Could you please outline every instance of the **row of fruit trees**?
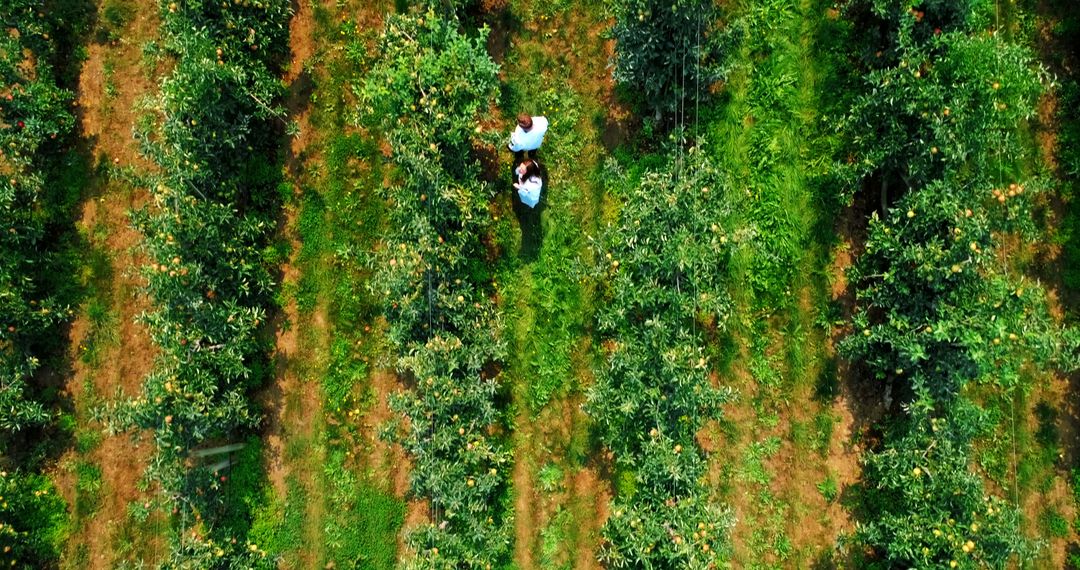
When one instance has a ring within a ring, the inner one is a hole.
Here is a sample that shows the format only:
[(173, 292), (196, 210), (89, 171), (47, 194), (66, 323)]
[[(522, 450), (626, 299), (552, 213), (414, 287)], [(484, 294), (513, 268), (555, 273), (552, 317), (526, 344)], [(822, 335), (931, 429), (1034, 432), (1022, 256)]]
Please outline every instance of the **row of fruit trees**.
[[(379, 56), (360, 91), (366, 114), (377, 119), (398, 174), (385, 193), (391, 205), (391, 230), (374, 258), (373, 293), (383, 298), (398, 371), (409, 387), (391, 402), (403, 419), (388, 431), (412, 455), (412, 494), (428, 506), (429, 520), (409, 533), (413, 567), (490, 569), (504, 563), (509, 555), (511, 518), (504, 506), (510, 455), (499, 432), (498, 371), (505, 352), (492, 288), (483, 277), (490, 260), (481, 240), (488, 230), (493, 187), (480, 181), (474, 149), (484, 144), (479, 118), (491, 108), (497, 86), (497, 67), (486, 52), (484, 30), (470, 38), (460, 32), (457, 18), (429, 13), (388, 17), (378, 49)], [(728, 249), (724, 231), (726, 178), (696, 153), (686, 166), (648, 175), (641, 181), (617, 180), (630, 193), (617, 222), (595, 243), (602, 255), (595, 277), (605, 284), (605, 308), (599, 318), (610, 360), (589, 397), (587, 409), (597, 423), (602, 442), (614, 451), (619, 468), (633, 477), (633, 490), (616, 499), (599, 557), (610, 566), (707, 568), (726, 552), (730, 513), (714, 504), (703, 479), (707, 462), (694, 436), (709, 419), (716, 418), (728, 392), (715, 382), (704, 349), (708, 332), (722, 328), (730, 309), (723, 278)], [(666, 93), (658, 84), (655, 100), (660, 113), (671, 113), (682, 93)], [(687, 19), (710, 12), (702, 2), (687, 2), (676, 16)], [(677, 41), (688, 43), (707, 30), (685, 27), (690, 35)], [(686, 72), (696, 82), (704, 67)]]
[(156, 450), (146, 476), (162, 491), (162, 507), (173, 515), (166, 567), (207, 568), (273, 567), (256, 544), (246, 544), (241, 530), (228, 523), (228, 471), (201, 466), (195, 450), (225, 444), (258, 425), (261, 416), (248, 394), (266, 378), (270, 345), (259, 329), (266, 322), (274, 281), (262, 255), (276, 227), (280, 173), (277, 157), (283, 111), (274, 105), (282, 93), (277, 65), (288, 52), (289, 1), (223, 2), (161, 0), (162, 43), (175, 62), (152, 105), (154, 125), (137, 133), (144, 151), (157, 167), (141, 177), (153, 200), (131, 216), (134, 226), (142, 233), (146, 264), (141, 270), (153, 308), (143, 318), (160, 353), (145, 383), (142, 396), (112, 409), (114, 425), (152, 430)]
[[(72, 93), (59, 87), (53, 65), (55, 54), (53, 18), (46, 16), (44, 3), (36, 0), (11, 0), (0, 3), (0, 458), (5, 466), (13, 455), (20, 455), (19, 437), (50, 422), (51, 414), (29, 388), (28, 381), (40, 366), (44, 347), (72, 313), (46, 278), (58, 254), (51, 236), (62, 221), (46, 187), (47, 171), (55, 153), (73, 128)], [(46, 479), (32, 471), (28, 462), (15, 472), (0, 471), (0, 566), (41, 566), (55, 556), (57, 532), (62, 522), (63, 503)]]
[(495, 188), (483, 180), (474, 149), (482, 144), (478, 120), (491, 108), (498, 87), (497, 66), (486, 52), (486, 32), (465, 36), (457, 17), (427, 13), (387, 16), (378, 46), (379, 57), (358, 91), (366, 115), (389, 144), (388, 158), (396, 170), (395, 179), (384, 191), (391, 208), (390, 230), (373, 258), (375, 271), (370, 285), (374, 294), (383, 299), (396, 370), (410, 388), (394, 396), (390, 405), (403, 418), (386, 431), (412, 456), (411, 493), (428, 508), (429, 520), (408, 534), (414, 568), (488, 569), (502, 566), (508, 558), (512, 524), (510, 512), (503, 507), (511, 456), (497, 428), (504, 422), (497, 406), (498, 380), (505, 349), (487, 268), (489, 261), (482, 239), (492, 222), (488, 207)]
[(1010, 270), (1006, 238), (1022, 244), (1035, 234), (1031, 210), (1049, 184), (1030, 175), (1028, 149), (1020, 130), (1032, 118), (1046, 78), (1029, 50), (1006, 39), (986, 2), (892, 2), (869, 0), (849, 3), (843, 12), (853, 29), (851, 61), (858, 74), (858, 94), (838, 128), (848, 142), (842, 173), (850, 193), (859, 188), (881, 199), (886, 213), (871, 217), (865, 249), (850, 272), (857, 296), (852, 332), (841, 345), (842, 353), (878, 383), (891, 384), (901, 396), (905, 411), (887, 427), (882, 444), (864, 456), (865, 517), (844, 545), (865, 555), (867, 567), (923, 567), (952, 568), (1001, 567), (1027, 553), (1032, 546), (1020, 535), (1015, 498), (995, 496), (973, 469), (972, 438), (986, 430), (988, 417), (969, 395), (976, 384), (1009, 393), (1020, 385), (1026, 367), (1073, 366), (1063, 351), (1064, 336), (1050, 323), (1042, 288)]
[(711, 568), (730, 554), (729, 528), (735, 523), (732, 514), (712, 498), (707, 478), (708, 460), (696, 437), (708, 420), (718, 420), (731, 391), (723, 385), (706, 353), (707, 343), (724, 334), (731, 309), (728, 263), (734, 243), (728, 243), (733, 211), (731, 178), (708, 159), (711, 148), (686, 140), (682, 125), (688, 104), (699, 105), (707, 96), (707, 89), (718, 78), (724, 41), (731, 37), (716, 30), (718, 15), (712, 2), (683, 0), (673, 3), (640, 0), (614, 2), (616, 51), (614, 74), (617, 81), (641, 90), (642, 108), (676, 132), (678, 144), (666, 151), (666, 166), (635, 179), (612, 175), (609, 189), (622, 196), (618, 219), (603, 230), (596, 244), (599, 261), (595, 275), (603, 301), (596, 319), (607, 359), (588, 395), (586, 409), (595, 423), (601, 442), (613, 452), (620, 480), (633, 483), (620, 485), (602, 534), (598, 558), (611, 568)]
[(5, 31), (0, 37), (0, 392), (0, 428), (5, 434), (0, 441), (6, 440), (8, 435), (46, 422), (50, 414), (27, 394), (27, 381), (40, 364), (36, 349), (43, 336), (49, 333), (70, 314), (66, 307), (60, 306), (43, 286), (42, 274), (51, 252), (43, 247), (51, 213), (46, 202), (43, 163), (58, 137), (63, 138), (72, 128), (74, 119), (69, 109), (73, 94), (58, 86), (50, 63), (54, 48), (50, 38), (51, 22), (45, 18), (39, 2), (25, 0), (5, 3), (0, 10), (0, 21)]
[[(1021, 136), (1047, 80), (1028, 49), (1006, 40), (991, 21), (996, 14), (986, 3), (866, 0), (848, 3), (841, 14), (849, 24), (854, 98), (837, 128), (846, 142), (845, 159), (837, 167), (842, 197), (850, 200), (857, 190), (881, 196), (883, 214), (872, 217), (864, 251), (851, 271), (858, 302), (842, 352), (874, 381), (893, 385), (902, 398), (904, 413), (889, 423), (883, 444), (864, 457), (865, 518), (841, 546), (861, 554), (872, 567), (1001, 567), (1032, 548), (1019, 533), (1017, 506), (987, 491), (980, 475), (972, 469), (972, 440), (986, 429), (988, 418), (964, 390), (971, 381), (1008, 392), (1020, 386), (1026, 365), (1076, 367), (1074, 343), (1051, 323), (1041, 287), (1011, 272), (1002, 244), (1007, 235), (1029, 240), (1036, 232), (1031, 211), (1048, 182), (1029, 175), (1028, 143)], [(702, 482), (706, 465), (694, 438), (705, 420), (717, 417), (725, 397), (702, 354), (703, 331), (723, 327), (726, 312), (724, 195), (731, 184), (699, 158), (709, 150), (691, 146), (689, 155), (678, 154), (669, 168), (630, 183), (618, 221), (602, 237), (605, 304), (598, 317), (609, 359), (590, 394), (588, 408), (620, 469), (632, 474), (634, 484), (616, 497), (599, 556), (612, 567), (707, 567), (727, 545), (723, 530), (732, 522), (710, 502)], [(700, 79), (710, 82), (723, 37), (698, 22), (711, 8), (687, 0), (664, 6), (646, 0), (616, 2), (616, 79), (645, 90), (644, 107), (679, 118)]]
[(630, 489), (621, 488), (603, 531), (600, 559), (614, 568), (668, 567), (709, 568), (727, 551), (731, 515), (712, 501), (706, 479), (707, 461), (696, 438), (707, 420), (718, 418), (730, 391), (720, 386), (704, 350), (708, 337), (723, 329), (731, 309), (725, 276), (731, 246), (723, 228), (731, 210), (724, 205), (732, 183), (706, 161), (695, 146), (686, 165), (646, 174), (638, 183), (628, 183), (618, 222), (607, 228), (597, 244), (602, 253), (598, 270), (604, 302), (597, 319), (608, 357), (589, 393), (587, 410), (596, 424), (602, 442), (613, 451), (616, 465), (634, 481)]
[[(1007, 391), (1022, 385), (1025, 364), (1071, 366), (1067, 338), (1050, 323), (1041, 288), (1010, 272), (1003, 238), (1033, 236), (1032, 207), (1048, 184), (1030, 175), (1020, 128), (1032, 115), (1046, 79), (1027, 50), (1001, 37), (984, 2), (858, 1), (846, 4), (859, 92), (838, 128), (848, 144), (839, 170), (846, 193), (881, 192), (884, 213), (871, 219), (864, 251), (851, 272), (858, 300), (843, 353), (875, 380), (893, 385), (906, 405), (880, 445), (865, 456), (866, 516), (844, 546), (864, 553), (869, 567), (1001, 567), (1030, 548), (1018, 531), (1016, 505), (989, 492), (972, 465), (972, 443), (988, 421), (969, 394), (972, 383)], [(278, 65), (287, 51), (290, 4), (284, 0), (225, 2), (161, 0), (162, 34), (174, 64), (153, 104), (153, 125), (137, 133), (155, 169), (138, 177), (153, 199), (131, 219), (144, 236), (145, 278), (154, 309), (144, 317), (160, 353), (140, 397), (111, 409), (114, 426), (152, 430), (156, 450), (149, 473), (173, 525), (166, 568), (273, 568), (274, 563), (232, 520), (227, 471), (201, 467), (200, 451), (224, 446), (256, 428), (261, 417), (250, 396), (270, 370), (265, 326), (275, 284), (264, 254), (277, 225), (281, 117)], [(362, 123), (386, 139), (394, 173), (385, 189), (391, 228), (372, 257), (371, 291), (383, 301), (395, 368), (408, 388), (391, 399), (401, 418), (385, 431), (412, 456), (411, 493), (428, 508), (428, 521), (409, 533), (412, 567), (490, 569), (507, 563), (513, 519), (507, 503), (510, 462), (498, 379), (506, 351), (486, 245), (494, 186), (483, 181), (475, 150), (486, 144), (479, 120), (494, 107), (499, 70), (486, 51), (486, 31), (465, 33), (457, 16), (428, 12), (387, 16), (371, 70), (357, 89)], [(735, 181), (708, 161), (709, 147), (684, 139), (679, 121), (717, 77), (723, 41), (712, 1), (617, 0), (615, 78), (642, 87), (644, 107), (678, 135), (664, 167), (640, 176), (613, 175), (605, 182), (623, 198), (617, 218), (597, 236), (598, 327), (606, 358), (585, 405), (623, 480), (604, 527), (598, 557), (611, 568), (711, 568), (727, 556), (732, 515), (709, 494), (707, 457), (696, 438), (707, 421), (717, 419), (729, 395), (707, 354), (732, 312), (729, 276)], [(42, 196), (41, 150), (71, 129), (70, 93), (58, 88), (48, 65), (49, 29), (34, 0), (14, 0), (0, 7), (4, 26), (17, 31), (0, 36), (0, 395), (0, 439), (49, 418), (44, 408), (24, 396), (38, 341), (69, 314), (33, 278), (49, 254), (38, 247), (48, 226)], [(32, 478), (0, 476), (3, 561), (34, 559), (41, 547), (12, 520), (34, 521), (34, 502), (48, 501)]]

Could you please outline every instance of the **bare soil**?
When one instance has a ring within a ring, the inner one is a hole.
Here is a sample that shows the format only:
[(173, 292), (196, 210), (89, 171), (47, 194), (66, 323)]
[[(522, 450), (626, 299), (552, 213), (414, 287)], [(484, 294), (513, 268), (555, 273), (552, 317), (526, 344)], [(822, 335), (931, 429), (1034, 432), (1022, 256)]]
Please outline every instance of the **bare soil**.
[[(300, 567), (315, 568), (322, 560), (325, 543), (322, 523), (325, 507), (322, 472), (324, 446), (321, 442), (324, 414), (320, 378), (330, 334), (325, 300), (319, 299), (312, 314), (301, 315), (294, 297), (271, 320), (274, 339), (275, 378), (255, 397), (265, 411), (263, 434), (266, 446), (263, 459), (268, 479), (277, 497), (284, 498), (288, 492), (288, 480), (292, 477), (300, 484), (309, 500), (304, 504), (303, 546), (297, 554)], [(313, 8), (310, 2), (297, 2), (290, 26), (290, 47), (292, 55), (284, 79), (290, 86), (286, 106), (290, 119), (300, 122), (300, 135), (289, 140), (286, 173), (297, 193), (301, 193), (305, 152), (314, 136), (308, 124), (311, 79), (304, 68), (315, 52)], [(299, 201), (286, 206), (281, 233), (289, 244), (290, 256), (280, 269), (282, 287), (295, 287), (302, 276), (297, 258), (303, 246), (297, 228)], [(290, 456), (289, 448), (302, 445), (307, 451), (298, 457)]]
[[(567, 564), (576, 569), (600, 568), (595, 551), (600, 539), (600, 529), (607, 517), (611, 495), (609, 483), (601, 476), (602, 466), (593, 462), (577, 468), (567, 453), (569, 442), (587, 429), (588, 419), (581, 407), (583, 395), (576, 393), (569, 397), (553, 400), (534, 418), (524, 411), (517, 417), (514, 445), (516, 462), (512, 476), (515, 514), (514, 560), (520, 569), (544, 568), (542, 554), (543, 532), (560, 510), (570, 512), (573, 527), (549, 563)], [(563, 469), (563, 479), (554, 491), (539, 490), (535, 477), (541, 467), (550, 463)]]
[(385, 489), (399, 498), (405, 499), (409, 484), (409, 475), (412, 465), (411, 460), (400, 444), (386, 442), (378, 436), (380, 429), (393, 418), (394, 413), (390, 410), (388, 401), (390, 395), (403, 389), (403, 385), (392, 371), (379, 370), (371, 375), (371, 389), (376, 400), (361, 420), (365, 441), (362, 461), (365, 466), (379, 475), (375, 481), (385, 483)]
[[(264, 454), (268, 478), (279, 496), (285, 496), (287, 471), (285, 464), (285, 444), (289, 435), (287, 431), (293, 429), (289, 422), (303, 421), (303, 410), (288, 411), (287, 395), (299, 393), (301, 384), (296, 371), (292, 369), (291, 362), (298, 357), (298, 314), (295, 300), (291, 300), (271, 321), (275, 336), (275, 350), (274, 354), (275, 374), (274, 381), (257, 396), (257, 400), (266, 412), (264, 428), (266, 443)], [(296, 283), (299, 272), (291, 261), (282, 266), (282, 284)], [(286, 228), (295, 228), (296, 213), (290, 211), (287, 215)], [(300, 244), (293, 238), (290, 242), (295, 251)]]
[[(152, 367), (156, 352), (146, 329), (136, 319), (150, 307), (147, 298), (139, 292), (144, 283), (137, 274), (144, 261), (137, 249), (142, 237), (128, 224), (127, 212), (146, 203), (147, 195), (144, 189), (131, 189), (96, 176), (88, 181), (88, 189), (77, 224), (84, 234), (104, 237), (93, 242), (109, 259), (109, 273), (104, 286), (110, 313), (115, 316), (114, 342), (99, 341), (101, 358), (92, 366), (80, 358), (91, 331), (90, 317), (81, 309), (69, 330), (71, 373), (65, 382), (64, 393), (73, 400), (77, 415), (86, 422), (92, 407), (119, 398), (137, 397), (143, 380)], [(80, 74), (76, 102), (83, 138), (84, 152), (111, 166), (146, 166), (132, 135), (137, 114), (136, 101), (155, 90), (153, 76), (140, 65), (141, 44), (156, 35), (158, 25), (156, 5), (148, 0), (138, 0), (136, 14), (125, 31), (123, 40), (107, 44), (91, 43), (87, 48), (87, 57)], [(76, 497), (74, 473), (66, 470), (79, 461), (87, 461), (101, 468), (100, 508), (80, 522), (69, 541), (65, 559), (72, 556), (78, 544), (87, 547), (91, 568), (110, 568), (117, 562), (114, 550), (118, 528), (126, 522), (129, 502), (148, 502), (153, 492), (140, 492), (137, 487), (148, 463), (153, 447), (148, 434), (105, 435), (93, 450), (82, 456), (73, 449), (65, 453), (55, 476), (64, 497), (72, 504)], [(138, 551), (164, 554), (165, 544), (162, 536), (145, 536)], [(85, 430), (104, 430), (105, 426), (93, 421), (80, 427)]]
[(135, 166), (144, 171), (154, 167), (153, 163), (141, 155), (134, 137), (136, 121), (140, 113), (137, 103), (145, 97), (154, 95), (157, 90), (156, 78), (160, 75), (160, 70), (149, 70), (142, 63), (142, 45), (156, 36), (159, 23), (157, 4), (149, 0), (132, 0), (135, 6), (134, 17), (120, 40), (108, 43), (92, 43), (87, 46), (87, 57), (80, 75), (77, 105), (79, 109), (83, 136), (88, 140), (96, 156), (112, 161), (119, 166)]
[[(147, 330), (136, 319), (150, 308), (148, 298), (136, 292), (144, 285), (136, 273), (141, 260), (135, 249), (141, 238), (127, 223), (126, 212), (145, 201), (145, 195), (136, 194), (133, 198), (112, 194), (85, 203), (80, 224), (89, 227), (104, 225), (110, 232), (105, 244), (112, 258), (111, 309), (118, 317), (118, 343), (105, 347), (100, 363), (95, 367), (82, 362), (81, 353), (90, 328), (86, 313), (79, 314), (70, 331), (70, 356), (73, 371), (66, 388), (78, 409), (93, 404), (97, 399), (130, 398), (139, 396), (143, 379), (151, 371), (156, 352)], [(91, 561), (103, 567), (111, 565), (113, 540), (117, 525), (126, 519), (128, 504), (135, 500), (143, 502), (149, 499), (149, 494), (138, 491), (136, 486), (147, 466), (153, 447), (148, 434), (129, 434), (105, 435), (99, 446), (86, 458), (102, 469), (101, 506), (70, 543), (89, 546)], [(75, 500), (74, 478), (68, 478), (61, 487), (66, 499)], [(79, 455), (71, 449), (61, 463), (77, 461)], [(89, 380), (95, 396), (88, 398), (84, 388)], [(103, 425), (93, 422), (86, 429), (104, 429)], [(146, 537), (152, 541), (162, 537)]]

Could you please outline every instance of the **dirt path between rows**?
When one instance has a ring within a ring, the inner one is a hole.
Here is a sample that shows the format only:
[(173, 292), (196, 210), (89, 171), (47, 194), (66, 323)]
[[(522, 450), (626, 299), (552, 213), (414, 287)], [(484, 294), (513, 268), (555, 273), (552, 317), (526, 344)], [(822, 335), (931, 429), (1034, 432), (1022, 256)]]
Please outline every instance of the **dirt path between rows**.
[[(80, 432), (104, 431), (104, 426), (89, 419), (94, 408), (118, 398), (131, 398), (140, 395), (143, 378), (151, 371), (156, 352), (147, 330), (136, 319), (151, 306), (140, 290), (144, 282), (137, 274), (144, 261), (137, 249), (142, 237), (129, 225), (127, 213), (145, 204), (148, 198), (145, 189), (133, 189), (120, 182), (111, 182), (94, 169), (76, 224), (91, 250), (108, 260), (104, 273), (90, 278), (109, 315), (103, 323), (94, 323), (85, 306), (79, 311), (69, 333), (71, 372), (64, 389), (73, 400)], [(141, 57), (142, 44), (158, 34), (157, 4), (149, 0), (137, 0), (131, 21), (126, 24), (122, 39), (106, 43), (89, 43), (80, 75), (76, 102), (85, 154), (108, 168), (148, 167), (132, 135), (137, 117), (136, 102), (156, 89), (153, 72), (144, 68)], [(127, 519), (129, 502), (148, 502), (152, 495), (137, 488), (154, 448), (148, 434), (105, 435), (89, 452), (68, 451), (62, 458), (56, 476), (62, 493), (72, 506), (77, 502), (77, 478), (72, 469), (79, 462), (95, 465), (101, 470), (98, 508), (79, 521), (68, 543), (64, 560), (81, 560), (93, 568), (113, 567), (118, 560), (114, 550), (118, 532)], [(161, 536), (142, 536), (136, 554), (163, 554), (165, 546)], [(82, 357), (87, 350), (97, 351), (93, 360)]]
[[(277, 497), (286, 498), (289, 480), (295, 480), (310, 499), (304, 503), (303, 546), (298, 554), (298, 567), (316, 568), (324, 558), (325, 540), (322, 522), (325, 508), (322, 469), (324, 461), (324, 446), (320, 444), (324, 427), (324, 415), (320, 373), (324, 367), (321, 363), (329, 344), (329, 326), (327, 301), (321, 299), (310, 314), (301, 315), (295, 297), (290, 297), (286, 304), (274, 317), (271, 324), (274, 334), (274, 379), (255, 396), (265, 411), (263, 434), (265, 440), (264, 463), (268, 479)], [(290, 85), (286, 106), (289, 120), (297, 121), (301, 128), (299, 135), (288, 139), (286, 178), (300, 195), (303, 161), (313, 136), (308, 127), (310, 83), (304, 68), (315, 52), (313, 4), (302, 0), (294, 4), (295, 13), (290, 23), (290, 58), (283, 80)], [(281, 233), (288, 242), (290, 255), (280, 269), (281, 287), (295, 288), (301, 278), (298, 256), (303, 246), (298, 233), (299, 200), (285, 206)], [(296, 454), (295, 447), (303, 448), (303, 453)]]
[[(569, 345), (549, 349), (569, 351), (572, 365), (562, 386), (541, 410), (530, 410), (530, 335), (543, 333), (545, 305), (560, 302), (544, 290), (533, 290), (535, 264), (550, 264), (566, 253), (545, 253), (548, 242), (568, 233), (579, 235), (595, 231), (605, 200), (593, 175), (609, 150), (621, 142), (629, 115), (627, 107), (616, 100), (609, 64), (614, 42), (596, 40), (611, 25), (598, 10), (553, 10), (526, 1), (487, 15), (493, 30), (487, 46), (493, 58), (502, 64), (500, 77), (508, 89), (521, 89), (531, 97), (538, 95), (532, 85), (522, 85), (523, 80), (539, 68), (542, 84), (549, 85), (574, 107), (578, 117), (560, 136), (558, 123), (568, 121), (557, 109), (542, 109), (537, 99), (523, 101), (536, 114), (551, 114), (555, 131), (549, 138), (552, 150), (543, 155), (555, 192), (574, 187), (580, 199), (566, 203), (553, 198), (542, 215), (543, 240), (536, 261), (521, 253), (513, 273), (499, 279), (511, 281), (516, 305), (500, 307), (517, 322), (506, 329), (513, 347), (504, 375), (518, 410), (512, 442), (515, 461), (511, 491), (514, 504), (514, 564), (522, 570), (550, 568), (600, 569), (596, 554), (611, 498), (610, 483), (602, 473), (609, 471), (587, 446), (591, 421), (583, 409), (584, 393), (593, 382), (591, 337), (585, 331)], [(582, 288), (581, 312), (591, 313), (590, 293)], [(554, 145), (581, 144), (580, 151), (568, 153)], [(510, 171), (509, 156), (498, 156), (498, 167)], [(570, 255), (590, 256), (588, 244), (581, 242), (581, 250)], [(523, 109), (500, 109), (502, 115), (509, 118)], [(588, 313), (577, 316), (587, 323), (593, 318)], [(496, 174), (491, 175), (498, 185), (503, 179)], [(557, 226), (574, 226), (569, 232)], [(558, 140), (562, 135), (574, 141)], [(602, 117), (599, 125), (591, 119)]]

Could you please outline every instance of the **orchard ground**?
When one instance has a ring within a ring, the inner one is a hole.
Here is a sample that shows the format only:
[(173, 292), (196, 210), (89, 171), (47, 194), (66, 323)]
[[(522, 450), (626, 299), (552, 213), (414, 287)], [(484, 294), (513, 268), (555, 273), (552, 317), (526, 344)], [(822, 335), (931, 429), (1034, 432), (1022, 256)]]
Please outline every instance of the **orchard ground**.
[[(735, 54), (734, 73), (703, 106), (698, 126), (724, 166), (746, 182), (742, 219), (767, 229), (766, 237), (739, 251), (737, 276), (748, 286), (735, 292), (738, 316), (731, 333), (711, 340), (717, 381), (738, 389), (722, 420), (698, 434), (702, 447), (711, 452), (709, 481), (716, 501), (734, 509), (733, 564), (748, 568), (808, 567), (829, 562), (839, 534), (851, 530), (861, 451), (874, 443), (876, 423), (889, 403), (837, 358), (834, 346), (853, 299), (843, 273), (859, 250), (870, 205), (858, 200), (853, 208), (831, 203), (821, 181), (835, 133), (823, 120), (838, 63), (830, 58), (832, 4), (817, 0), (786, 3), (740, 0), (725, 3), (729, 19), (752, 15), (758, 35)], [(370, 52), (392, 1), (298, 1), (290, 30), (292, 55), (282, 77), (290, 86), (286, 107), (300, 134), (281, 141), (289, 192), (278, 240), (289, 253), (280, 271), (279, 308), (272, 324), (275, 379), (257, 395), (266, 416), (260, 440), (263, 469), (250, 539), (280, 558), (282, 568), (346, 567), (391, 568), (404, 551), (402, 534), (426, 517), (426, 506), (408, 496), (409, 461), (400, 448), (376, 435), (391, 415), (386, 397), (403, 386), (392, 372), (377, 301), (363, 286), (371, 268), (338, 252), (375, 249), (385, 228), (381, 139), (351, 122), (355, 85), (363, 79), (365, 57), (350, 56), (357, 47)], [(589, 239), (620, 207), (598, 182), (604, 161), (615, 160), (625, 169), (643, 169), (655, 158), (638, 120), (610, 78), (611, 40), (602, 39), (611, 22), (600, 2), (482, 2), (467, 26), (489, 25), (488, 50), (500, 65), (501, 95), (483, 127), (506, 132), (520, 110), (547, 115), (553, 123), (540, 158), (546, 165), (545, 208), (525, 221), (513, 207), (507, 181), (511, 157), (498, 147), (485, 154), (488, 177), (504, 188), (491, 204), (496, 226), (487, 241), (498, 254), (494, 275), (511, 354), (502, 372), (515, 462), (509, 498), (515, 517), (513, 566), (517, 568), (599, 568), (594, 555), (616, 482), (612, 460), (597, 446), (581, 403), (603, 356), (594, 334), (594, 290), (573, 268), (594, 254)], [(139, 483), (151, 446), (144, 435), (103, 435), (93, 411), (114, 398), (135, 395), (154, 355), (150, 340), (135, 318), (148, 307), (137, 275), (139, 238), (125, 214), (147, 197), (116, 174), (126, 168), (147, 168), (132, 136), (140, 98), (153, 93), (168, 63), (148, 56), (144, 46), (156, 37), (158, 3), (148, 0), (104, 0), (87, 35), (78, 98), (88, 179), (79, 227), (89, 252), (81, 278), (88, 294), (71, 328), (65, 389), (73, 403), (75, 443), (51, 470), (72, 510), (71, 534), (61, 565), (66, 568), (113, 567), (123, 561), (153, 564), (163, 549), (164, 515), (145, 509), (155, 491)], [(1049, 543), (1032, 565), (1064, 566), (1069, 545), (1077, 542), (1070, 470), (1076, 463), (1076, 378), (1033, 377), (1031, 395), (990, 403), (1002, 412), (999, 434), (983, 443), (988, 478), (1024, 507), (1024, 533)], [(1018, 36), (1050, 28), (1064, 16), (1046, 2), (1033, 11), (1011, 10)], [(1062, 256), (1038, 251), (1017, 269), (1053, 278), (1062, 274)], [(1047, 163), (1055, 162), (1055, 130), (1068, 128), (1048, 113), (1037, 129)], [(1067, 291), (1061, 283), (1059, 318), (1069, 319)]]

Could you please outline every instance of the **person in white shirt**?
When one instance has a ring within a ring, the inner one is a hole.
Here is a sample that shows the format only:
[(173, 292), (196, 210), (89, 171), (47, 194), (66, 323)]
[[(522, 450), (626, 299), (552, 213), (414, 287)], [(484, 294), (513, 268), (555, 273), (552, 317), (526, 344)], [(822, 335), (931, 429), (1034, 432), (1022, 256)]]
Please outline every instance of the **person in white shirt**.
[(537, 162), (531, 159), (526, 159), (515, 168), (515, 181), (513, 186), (517, 191), (522, 203), (534, 209), (539, 202), (543, 182), (540, 168)]
[(533, 117), (523, 113), (517, 117), (517, 126), (511, 135), (508, 147), (515, 155), (516, 163), (528, 158), (536, 159), (536, 152), (541, 146), (548, 127), (548, 120), (542, 116)]

